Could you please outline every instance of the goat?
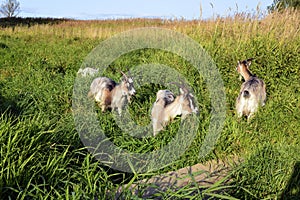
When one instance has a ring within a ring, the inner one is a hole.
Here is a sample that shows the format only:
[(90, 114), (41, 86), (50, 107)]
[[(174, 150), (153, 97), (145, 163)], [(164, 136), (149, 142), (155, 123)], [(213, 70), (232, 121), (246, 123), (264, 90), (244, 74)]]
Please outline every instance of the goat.
[(82, 75), (80, 76), (85, 77), (89, 75), (90, 76), (95, 74), (99, 72), (99, 69), (95, 69), (90, 67), (87, 67), (83, 69), (81, 68), (78, 70), (77, 75)]
[(247, 116), (247, 120), (249, 120), (254, 114), (257, 110), (259, 106), (264, 106), (266, 101), (266, 86), (263, 80), (260, 79), (254, 75), (250, 72), (249, 67), (251, 64), (252, 59), (253, 58), (242, 61), (238, 61), (238, 65), (237, 65), (236, 69), (240, 75), (244, 78), (245, 82), (242, 85), (238, 96), (236, 100), (236, 111), (239, 118), (240, 118), (244, 115)]
[(89, 94), (88, 92), (88, 97), (93, 97), (98, 104), (101, 108), (102, 112), (105, 112), (107, 108), (112, 108), (110, 109), (115, 110), (117, 109), (119, 115), (121, 115), (122, 110), (126, 104), (130, 102), (131, 98), (131, 96), (135, 94), (135, 90), (133, 84), (133, 80), (131, 77), (127, 77), (122, 71), (123, 78), (121, 82), (117, 83), (113, 80), (109, 78), (105, 77), (99, 77), (93, 80), (91, 84)]
[(173, 93), (168, 90), (159, 90), (156, 95), (157, 97), (155, 102), (153, 105), (151, 112), (151, 119), (153, 127), (154, 135), (154, 136), (160, 131), (171, 121), (178, 115), (181, 115), (182, 119), (185, 119), (188, 114), (194, 113), (198, 113), (198, 108), (195, 106), (194, 99), (193, 95), (191, 94), (187, 88), (182, 85), (180, 85), (180, 95), (178, 95), (175, 99)]
[(164, 103), (165, 101), (165, 106), (171, 103), (175, 100), (175, 95), (169, 90), (160, 90), (158, 91), (156, 96), (157, 96), (156, 100), (163, 99)]

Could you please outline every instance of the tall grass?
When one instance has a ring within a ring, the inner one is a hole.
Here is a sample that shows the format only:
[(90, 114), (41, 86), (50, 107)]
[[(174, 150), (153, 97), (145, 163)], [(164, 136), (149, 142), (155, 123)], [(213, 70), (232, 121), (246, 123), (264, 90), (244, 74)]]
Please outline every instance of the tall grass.
[[(91, 156), (81, 142), (75, 127), (72, 114), (72, 91), (76, 73), (87, 54), (102, 41), (120, 32), (134, 28), (153, 26), (167, 28), (186, 34), (201, 44), (213, 58), (222, 76), (225, 85), (227, 115), (224, 128), (215, 150), (205, 159), (198, 159), (199, 148), (207, 130), (210, 113), (210, 103), (206, 88), (201, 77), (192, 71), (189, 64), (176, 56), (162, 51), (150, 50), (135, 51), (123, 56), (112, 64), (115, 69), (123, 69), (126, 65), (132, 67), (141, 64), (156, 62), (165, 64), (185, 75), (190, 85), (199, 95), (197, 96), (201, 110), (200, 121), (197, 137), (188, 150), (173, 164), (156, 172), (158, 174), (212, 159), (224, 159), (233, 155), (241, 158), (243, 162), (236, 166), (230, 174), (231, 185), (224, 186), (221, 182), (210, 188), (199, 188), (196, 184), (187, 186), (175, 191), (171, 190), (155, 194), (159, 198), (173, 199), (192, 198), (227, 198), (252, 199), (296, 197), (300, 195), (299, 183), (297, 179), (299, 158), (300, 102), (299, 80), (300, 76), (299, 56), (300, 36), (299, 32), (300, 16), (299, 11), (288, 10), (284, 12), (270, 14), (262, 19), (244, 14), (237, 14), (232, 17), (218, 17), (214, 19), (186, 21), (182, 20), (136, 19), (96, 21), (79, 21), (69, 20), (56, 24), (41, 24), (28, 27), (22, 26), (8, 27), (0, 29), (0, 165), (0, 196), (4, 199), (111, 199), (123, 183), (132, 183), (135, 179), (148, 178), (148, 174), (127, 174), (105, 167), (97, 160)], [(244, 59), (250, 57), (256, 57), (250, 70), (267, 83), (267, 103), (249, 124), (245, 120), (237, 121), (234, 109), (234, 105), (241, 83), (235, 70), (237, 60)], [(157, 137), (138, 140), (125, 136), (113, 121), (110, 112), (99, 116), (108, 136), (120, 147), (137, 152), (150, 152), (168, 143), (179, 126), (178, 119)], [(150, 122), (148, 109), (155, 99), (154, 94), (161, 86), (157, 85), (147, 85), (140, 88), (130, 107), (130, 112), (136, 122), (143, 125)], [(125, 199), (135, 198), (131, 191), (125, 189), (122, 194)], [(112, 70), (107, 73), (117, 81), (121, 75)]]

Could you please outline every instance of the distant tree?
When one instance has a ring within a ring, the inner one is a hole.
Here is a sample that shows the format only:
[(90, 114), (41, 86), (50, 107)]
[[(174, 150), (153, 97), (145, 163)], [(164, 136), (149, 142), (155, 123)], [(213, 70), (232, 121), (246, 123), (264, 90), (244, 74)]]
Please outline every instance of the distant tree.
[(267, 9), (272, 12), (273, 11), (280, 11), (288, 8), (292, 8), (299, 9), (300, 7), (300, 0), (273, 0), (273, 1), (272, 5), (268, 6)]
[(17, 16), (19, 14), (20, 10), (20, 3), (16, 0), (6, 0), (2, 5), (1, 3), (0, 12), (0, 13), (6, 17), (10, 18), (13, 17)]

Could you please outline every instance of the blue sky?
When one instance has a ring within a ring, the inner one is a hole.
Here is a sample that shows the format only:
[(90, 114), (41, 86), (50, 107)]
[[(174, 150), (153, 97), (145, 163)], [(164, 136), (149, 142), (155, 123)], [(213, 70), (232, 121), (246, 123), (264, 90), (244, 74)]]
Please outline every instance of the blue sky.
[(208, 18), (213, 16), (214, 13), (222, 16), (237, 11), (241, 11), (254, 12), (259, 4), (261, 10), (265, 10), (268, 5), (272, 4), (273, 0), (227, 0), (211, 0), (207, 1), (201, 0), (141, 0), (19, 0), (21, 8), (21, 12), (18, 16), (27, 17), (53, 17), (83, 19), (98, 19), (117, 18), (140, 17), (182, 18), (189, 19), (199, 19), (200, 15), (200, 4), (202, 8), (202, 18)]

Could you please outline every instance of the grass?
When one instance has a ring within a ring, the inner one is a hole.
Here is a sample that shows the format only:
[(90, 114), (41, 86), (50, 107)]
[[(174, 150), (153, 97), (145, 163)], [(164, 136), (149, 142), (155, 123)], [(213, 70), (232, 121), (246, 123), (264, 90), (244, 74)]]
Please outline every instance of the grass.
[[(173, 199), (192, 198), (198, 199), (212, 197), (234, 199), (296, 199), (300, 197), (299, 176), (299, 162), (300, 98), (299, 83), (300, 74), (299, 55), (300, 38), (299, 31), (299, 11), (287, 11), (280, 13), (273, 13), (261, 19), (243, 14), (238, 14), (232, 17), (219, 18), (203, 21), (198, 20), (190, 21), (180, 20), (140, 19), (93, 21), (80, 21), (68, 20), (52, 24), (42, 23), (29, 26), (12, 26), (2, 27), (0, 31), (0, 153), (0, 196), (4, 199), (110, 199), (123, 183), (131, 183), (135, 180), (150, 177), (150, 174), (137, 174), (125, 173), (105, 167), (91, 155), (81, 141), (75, 126), (72, 111), (72, 93), (77, 71), (90, 51), (102, 41), (120, 32), (134, 28), (153, 26), (172, 29), (187, 35), (200, 43), (214, 60), (222, 76), (226, 93), (226, 118), (223, 130), (214, 151), (204, 159), (199, 159), (198, 154), (209, 124), (210, 110), (210, 101), (205, 83), (202, 77), (190, 69), (190, 64), (179, 57), (167, 52), (149, 49), (131, 52), (114, 61), (106, 73), (116, 80), (120, 80), (119, 69), (125, 70), (125, 66), (132, 67), (153, 62), (167, 65), (183, 74), (196, 94), (201, 112), (197, 136), (183, 155), (173, 163), (153, 173), (158, 174), (213, 159), (224, 159), (231, 156), (242, 157), (243, 162), (235, 166), (230, 175), (231, 185), (216, 184), (210, 188), (199, 188), (193, 184), (176, 191), (167, 191), (155, 194), (157, 198)], [(267, 83), (267, 103), (249, 123), (243, 120), (238, 122), (234, 110), (234, 105), (241, 83), (235, 70), (237, 60), (244, 59), (250, 57), (256, 57), (250, 70)], [(175, 135), (180, 123), (178, 119), (154, 139), (150, 137), (141, 139), (134, 138), (123, 132), (114, 121), (110, 113), (99, 114), (100, 122), (106, 133), (115, 144), (129, 151), (143, 153), (159, 149), (168, 144)], [(155, 100), (154, 93), (163, 86), (155, 85), (144, 85), (138, 89), (129, 110), (135, 123), (146, 126), (150, 121), (149, 108)], [(138, 199), (128, 189), (123, 191), (121, 198), (128, 199)]]

